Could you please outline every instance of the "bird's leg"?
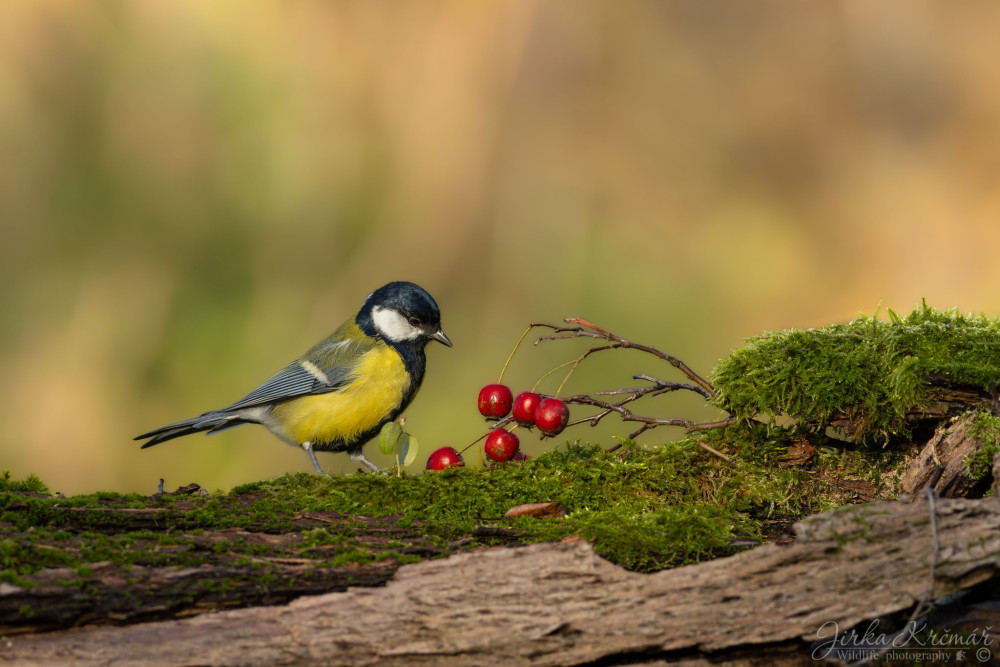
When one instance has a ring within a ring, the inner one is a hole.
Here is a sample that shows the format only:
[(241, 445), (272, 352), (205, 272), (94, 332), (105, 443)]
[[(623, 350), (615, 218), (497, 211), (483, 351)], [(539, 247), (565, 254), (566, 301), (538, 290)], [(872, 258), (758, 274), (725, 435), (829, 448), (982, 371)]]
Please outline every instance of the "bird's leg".
[(324, 475), (326, 474), (320, 466), (313, 450), (312, 442), (306, 441), (300, 445), (308, 455), (314, 467), (317, 474)]
[(348, 451), (349, 456), (352, 461), (363, 464), (373, 472), (378, 473), (382, 472), (380, 468), (366, 458), (363, 453), (362, 449), (357, 449)]

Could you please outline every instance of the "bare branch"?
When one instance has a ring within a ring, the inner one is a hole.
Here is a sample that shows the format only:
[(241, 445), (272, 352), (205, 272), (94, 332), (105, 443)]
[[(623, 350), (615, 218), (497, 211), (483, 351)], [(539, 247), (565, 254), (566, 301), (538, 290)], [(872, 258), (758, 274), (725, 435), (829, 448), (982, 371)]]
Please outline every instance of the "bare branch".
[(680, 360), (653, 347), (636, 343), (581, 318), (567, 318), (565, 322), (574, 326), (565, 326), (539, 322), (530, 322), (529, 329), (540, 327), (549, 329), (554, 333), (537, 338), (535, 345), (547, 340), (563, 340), (577, 338), (592, 338), (608, 341), (608, 344), (588, 348), (579, 357), (558, 367), (572, 366), (556, 393), (558, 397), (566, 382), (583, 360), (597, 352), (615, 349), (635, 349), (650, 354), (669, 363), (687, 376), (693, 382), (670, 382), (645, 374), (634, 375), (632, 379), (648, 381), (650, 386), (596, 392), (597, 396), (623, 396), (622, 400), (611, 402), (583, 394), (561, 399), (568, 403), (600, 408), (597, 413), (571, 421), (566, 426), (572, 426), (585, 423), (595, 426), (611, 413), (617, 413), (623, 421), (640, 423), (640, 427), (628, 437), (633, 438), (650, 429), (662, 426), (679, 426), (685, 428), (686, 433), (725, 427), (739, 421), (734, 417), (717, 421), (697, 424), (687, 419), (650, 417), (637, 414), (625, 406), (645, 396), (653, 396), (680, 390), (691, 391), (710, 401), (716, 394), (715, 388)]
[(567, 323), (581, 325), (574, 327), (565, 327), (543, 323), (531, 323), (531, 326), (547, 327), (555, 331), (554, 335), (541, 337), (536, 341), (561, 339), (579, 337), (599, 338), (611, 341), (612, 345), (596, 349), (628, 348), (643, 351), (669, 363), (683, 373), (696, 384), (708, 392), (708, 396), (712, 396), (716, 393), (714, 387), (696, 373), (682, 361), (655, 348), (633, 342), (623, 337), (608, 331), (586, 320), (579, 318), (565, 318)]
[(711, 422), (707, 422), (693, 425), (688, 427), (685, 432), (688, 433), (726, 427), (738, 423), (740, 419), (737, 417), (731, 417), (724, 420), (720, 420)]
[(560, 399), (569, 404), (589, 405), (603, 409), (596, 415), (573, 423), (580, 423), (588, 420), (594, 427), (599, 421), (612, 412), (618, 413), (623, 421), (632, 421), (647, 424), (651, 427), (656, 426), (682, 426), (687, 428), (695, 425), (690, 420), (682, 419), (669, 419), (648, 417), (637, 415), (623, 405), (635, 399), (639, 396), (630, 396), (621, 402), (613, 403), (602, 401), (586, 395), (576, 395)]
[(699, 394), (707, 399), (711, 399), (715, 391), (711, 392), (700, 385), (696, 385), (685, 383), (680, 383), (664, 381), (654, 377), (643, 374), (633, 376), (633, 379), (638, 379), (645, 380), (652, 383), (663, 390), (663, 393), (681, 389), (691, 391)]

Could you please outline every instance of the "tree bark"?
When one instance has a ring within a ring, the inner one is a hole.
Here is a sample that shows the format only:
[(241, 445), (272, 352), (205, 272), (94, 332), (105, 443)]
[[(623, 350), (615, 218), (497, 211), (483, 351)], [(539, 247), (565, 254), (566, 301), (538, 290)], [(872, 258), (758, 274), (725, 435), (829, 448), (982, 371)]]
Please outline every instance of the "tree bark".
[[(325, 512), (297, 513), (281, 531), (267, 525), (277, 517), (265, 513), (246, 528), (219, 528), (217, 518), (197, 516), (198, 504), (180, 500), (173, 508), (69, 507), (49, 508), (46, 519), (72, 537), (41, 542), (34, 548), (63, 552), (82, 553), (99, 534), (117, 549), (148, 553), (146, 565), (117, 563), (107, 560), (87, 563), (88, 576), (81, 577), (72, 568), (56, 567), (23, 576), (24, 586), (0, 582), (0, 636), (61, 629), (83, 624), (118, 624), (158, 620), (238, 607), (282, 604), (304, 595), (342, 591), (350, 587), (383, 585), (399, 569), (399, 556), (440, 557), (475, 544), (477, 533), (447, 539), (429, 539), (418, 523), (401, 527), (393, 516), (374, 518)], [(369, 561), (328, 564), (346, 543), (363, 546)], [(314, 544), (307, 539), (310, 530), (317, 527), (336, 527), (343, 539), (335, 544)], [(119, 547), (116, 542), (121, 535), (132, 535), (141, 530), (146, 534)], [(18, 543), (24, 535), (8, 527), (4, 535), (11, 543)], [(232, 511), (251, 506), (255, 497), (240, 497)], [(28, 503), (8, 507), (8, 513), (32, 512)], [(504, 539), (503, 533), (489, 533), (489, 539)], [(505, 530), (485, 526), (482, 532)]]
[(979, 497), (989, 488), (991, 479), (971, 479), (967, 471), (966, 460), (984, 448), (986, 444), (968, 435), (975, 419), (975, 413), (967, 413), (942, 423), (900, 480), (899, 493), (911, 499), (920, 498), (923, 488), (932, 488), (941, 497)]
[(843, 508), (809, 518), (797, 526), (798, 539), (788, 546), (766, 545), (725, 558), (650, 574), (631, 573), (598, 557), (588, 543), (580, 541), (474, 551), (400, 568), (386, 586), (301, 598), (287, 605), (216, 612), (192, 618), (119, 627), (96, 627), (0, 639), (0, 660), (21, 665), (355, 665), (483, 665), (492, 664), (553, 665), (657, 663), (692, 664), (802, 664), (820, 656), (809, 644), (828, 636), (834, 623), (841, 632), (864, 621), (907, 610), (926, 598), (937, 599), (963, 589), (997, 583), (1000, 575), (1000, 503), (994, 498), (881, 503)]

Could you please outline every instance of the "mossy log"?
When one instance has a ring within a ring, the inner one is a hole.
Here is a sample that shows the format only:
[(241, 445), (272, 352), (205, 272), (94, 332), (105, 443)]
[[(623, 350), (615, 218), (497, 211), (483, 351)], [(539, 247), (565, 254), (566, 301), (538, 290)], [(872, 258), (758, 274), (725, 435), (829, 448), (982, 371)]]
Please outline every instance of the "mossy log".
[(714, 401), (732, 415), (745, 419), (786, 416), (813, 427), (836, 426), (846, 437), (888, 441), (907, 437), (913, 430), (971, 409), (997, 409), (996, 387), (1000, 379), (1000, 319), (962, 315), (955, 311), (938, 312), (925, 304), (904, 318), (890, 311), (890, 322), (864, 316), (846, 324), (834, 324), (819, 329), (774, 331), (751, 338), (719, 363), (709, 378), (716, 391)]
[(984, 442), (972, 434), (977, 413), (964, 413), (941, 425), (900, 479), (899, 494), (913, 500), (921, 497), (920, 492), (925, 488), (933, 488), (938, 495), (944, 497), (981, 497), (989, 486), (989, 476), (979, 477), (970, 474), (969, 461), (995, 443)]
[[(79, 567), (50, 567), (20, 577), (22, 586), (0, 581), (0, 636), (45, 631), (88, 624), (119, 624), (182, 617), (228, 608), (280, 604), (305, 595), (345, 590), (349, 587), (383, 585), (398, 570), (401, 560), (441, 557), (476, 543), (476, 533), (449, 539), (430, 539), (420, 524), (401, 526), (393, 516), (374, 518), (319, 511), (297, 513), (279, 528), (270, 524), (276, 517), (263, 514), (243, 527), (217, 527), (217, 518), (202, 511), (201, 503), (180, 500), (167, 507), (132, 508), (115, 506), (46, 508), (45, 522), (60, 529), (28, 549), (57, 551), (67, 554), (93, 553), (108, 560), (90, 561)], [(147, 553), (145, 560), (159, 565), (141, 565), (112, 561), (122, 549)], [(318, 527), (335, 530), (340, 539), (333, 543), (316, 543), (309, 531)], [(259, 494), (239, 496), (232, 510), (248, 510), (258, 499)], [(7, 507), (7, 517), (34, 509), (28, 502)], [(8, 527), (4, 534), (10, 542), (18, 541), (20, 535)], [(491, 542), (504, 536), (490, 531)], [(364, 555), (361, 563), (351, 556)], [(116, 544), (102, 547), (104, 541)]]
[[(611, 661), (615, 664), (726, 664), (765, 660), (769, 664), (800, 664), (815, 656), (813, 642), (830, 635), (832, 623), (843, 631), (857, 624), (907, 610), (926, 598), (939, 599), (965, 589), (995, 588), (1000, 579), (1000, 500), (989, 498), (861, 505), (823, 513), (799, 523), (795, 542), (786, 546), (769, 544), (725, 558), (650, 574), (631, 573), (596, 556), (590, 544), (581, 540), (472, 551), (402, 567), (385, 586), (301, 598), (289, 604), (218, 612), (191, 618), (119, 627), (90, 627), (44, 634), (9, 636), (0, 643), (0, 660), (23, 665), (117, 665), (504, 664), (563, 665)], [(983, 611), (986, 624), (997, 625), (996, 612)], [(945, 621), (960, 628), (962, 611)]]

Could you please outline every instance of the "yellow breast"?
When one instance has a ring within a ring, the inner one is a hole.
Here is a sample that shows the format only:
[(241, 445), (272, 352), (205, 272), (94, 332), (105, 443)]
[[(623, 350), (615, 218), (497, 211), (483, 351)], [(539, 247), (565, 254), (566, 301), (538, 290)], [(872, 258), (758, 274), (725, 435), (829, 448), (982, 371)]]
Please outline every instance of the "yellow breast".
[(340, 389), (328, 393), (305, 396), (275, 405), (270, 416), (287, 440), (300, 444), (307, 441), (315, 444), (344, 442), (351, 443), (360, 435), (376, 426), (401, 403), (411, 382), (399, 354), (387, 346), (379, 346), (363, 355), (351, 379)]

